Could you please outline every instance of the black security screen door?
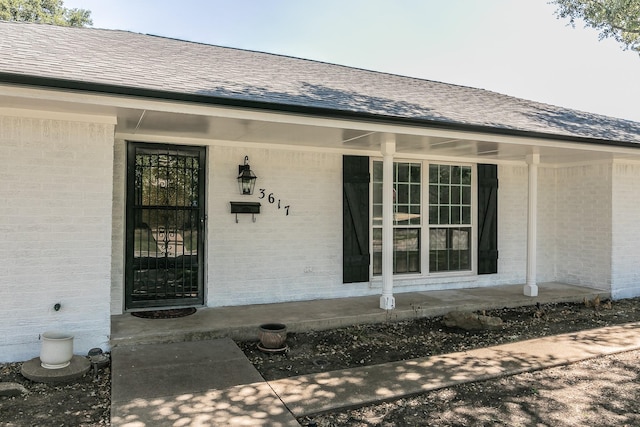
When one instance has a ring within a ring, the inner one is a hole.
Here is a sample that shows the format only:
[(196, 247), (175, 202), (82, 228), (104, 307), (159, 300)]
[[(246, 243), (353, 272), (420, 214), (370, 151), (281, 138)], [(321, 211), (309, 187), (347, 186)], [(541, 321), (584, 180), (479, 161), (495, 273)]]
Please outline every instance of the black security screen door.
[(129, 143), (127, 164), (126, 259), (126, 309), (199, 305), (203, 304), (203, 263), (205, 152), (204, 148), (138, 143)]

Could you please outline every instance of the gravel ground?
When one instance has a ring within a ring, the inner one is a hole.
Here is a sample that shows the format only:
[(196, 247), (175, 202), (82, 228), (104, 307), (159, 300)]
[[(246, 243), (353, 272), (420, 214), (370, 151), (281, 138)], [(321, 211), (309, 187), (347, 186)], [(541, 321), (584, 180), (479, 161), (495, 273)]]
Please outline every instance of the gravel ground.
[(50, 384), (33, 382), (23, 377), (20, 372), (21, 363), (11, 363), (9, 364), (0, 364), (0, 382), (12, 382), (22, 384), (29, 392), (25, 395), (10, 397), (0, 397), (0, 426), (12, 427), (53, 426), (85, 427), (110, 425), (110, 389), (111, 383), (109, 367), (101, 369), (97, 378), (94, 378), (92, 371), (80, 379), (68, 384)]
[[(635, 351), (590, 360), (565, 367), (518, 375), (487, 381), (469, 383), (395, 401), (299, 419), (303, 426), (488, 426), (640, 426), (640, 351)], [(257, 350), (256, 342), (238, 342), (240, 346), (266, 380), (453, 352), (544, 336), (618, 324), (640, 321), (640, 298), (613, 302), (570, 304), (559, 304), (486, 311), (486, 315), (501, 317), (505, 324), (497, 330), (469, 332), (444, 326), (442, 318), (418, 319), (404, 322), (354, 326), (346, 328), (289, 335), (287, 339), (290, 351), (283, 355), (268, 355)], [(69, 384), (54, 385), (31, 382), (20, 375), (20, 363), (0, 364), (0, 382), (15, 382), (23, 385), (29, 392), (23, 396), (0, 397), (0, 426), (94, 426), (109, 425), (110, 399), (110, 368), (102, 368), (97, 379), (90, 375)]]
[(319, 427), (340, 426), (362, 427), (381, 426), (550, 426), (558, 427), (581, 426), (640, 426), (640, 367), (640, 350), (583, 361), (566, 367), (560, 367), (493, 380), (464, 384), (412, 397), (365, 407), (358, 409), (304, 418), (298, 421), (304, 426), (314, 425)]

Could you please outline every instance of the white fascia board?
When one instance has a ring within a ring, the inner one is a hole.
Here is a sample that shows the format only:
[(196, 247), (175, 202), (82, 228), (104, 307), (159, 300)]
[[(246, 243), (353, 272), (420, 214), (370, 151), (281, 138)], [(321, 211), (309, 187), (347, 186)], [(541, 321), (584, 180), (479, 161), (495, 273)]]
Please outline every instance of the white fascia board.
[(626, 147), (594, 143), (585, 143), (534, 137), (528, 137), (435, 128), (424, 126), (415, 126), (375, 123), (364, 120), (326, 118), (308, 115), (280, 112), (259, 111), (254, 109), (193, 103), (180, 101), (161, 100), (120, 95), (93, 94), (77, 91), (58, 89), (44, 89), (5, 84), (0, 84), (0, 95), (84, 104), (96, 106), (132, 109), (239, 119), (334, 128), (359, 130), (373, 132), (401, 134), (509, 144), (582, 150), (589, 151), (638, 155), (640, 148)]
[(94, 123), (116, 125), (117, 123), (117, 119), (116, 115), (103, 115), (61, 112), (57, 112), (53, 111), (27, 108), (18, 108), (0, 107), (0, 116), (17, 117), (25, 117), (41, 119), (66, 121), (73, 122)]
[(619, 165), (630, 164), (636, 165), (640, 164), (640, 160), (636, 159), (629, 159), (622, 157), (618, 158), (614, 158), (612, 162), (612, 164), (621, 164)]

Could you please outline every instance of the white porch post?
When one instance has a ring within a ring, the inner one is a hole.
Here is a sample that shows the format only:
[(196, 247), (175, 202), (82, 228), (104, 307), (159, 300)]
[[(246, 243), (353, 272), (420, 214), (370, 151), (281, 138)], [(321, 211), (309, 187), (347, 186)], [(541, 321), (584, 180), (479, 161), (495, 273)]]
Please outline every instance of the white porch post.
[(540, 159), (540, 155), (536, 153), (527, 156), (528, 170), (528, 216), (527, 239), (527, 268), (526, 283), (524, 287), (524, 295), (534, 297), (538, 295), (538, 288), (536, 280), (537, 260), (537, 206), (538, 174), (538, 166)]
[(380, 309), (390, 310), (395, 308), (395, 299), (393, 295), (393, 191), (393, 170), (394, 156), (396, 148), (395, 136), (391, 134), (382, 134), (381, 150), (383, 157), (383, 190), (382, 201), (383, 205), (382, 214), (382, 294), (380, 298)]

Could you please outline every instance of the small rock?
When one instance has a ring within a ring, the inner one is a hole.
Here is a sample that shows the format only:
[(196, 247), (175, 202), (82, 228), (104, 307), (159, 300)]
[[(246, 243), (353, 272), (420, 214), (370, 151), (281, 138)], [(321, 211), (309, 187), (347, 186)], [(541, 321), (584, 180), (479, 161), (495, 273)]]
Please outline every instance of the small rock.
[(10, 382), (0, 382), (0, 396), (17, 396), (28, 393), (28, 391), (25, 387), (18, 383)]
[(494, 329), (501, 327), (503, 324), (502, 320), (498, 317), (482, 315), (466, 312), (453, 311), (444, 316), (444, 322), (447, 327), (457, 327), (466, 330), (471, 330)]

